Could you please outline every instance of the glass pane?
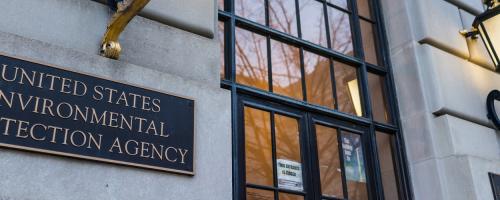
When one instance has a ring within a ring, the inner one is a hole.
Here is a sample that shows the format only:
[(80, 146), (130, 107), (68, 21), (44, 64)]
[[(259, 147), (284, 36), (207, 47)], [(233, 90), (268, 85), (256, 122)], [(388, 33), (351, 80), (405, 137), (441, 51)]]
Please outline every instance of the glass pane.
[(334, 109), (334, 99), (333, 95), (331, 75), (330, 70), (330, 60), (327, 58), (310, 52), (304, 51), (304, 59), (305, 75), (306, 85), (307, 101), (313, 104), (324, 106), (330, 108)]
[(236, 58), (236, 81), (239, 83), (255, 87), (266, 91), (269, 89), (268, 82), (267, 52), (267, 43), (265, 37), (240, 28), (236, 28), (235, 32), (236, 42), (235, 40)]
[(269, 0), (269, 26), (274, 29), (290, 34), (297, 37), (298, 36), (297, 31), (297, 18), (296, 13), (295, 0)]
[(246, 199), (249, 200), (274, 200), (274, 193), (273, 191), (263, 190), (251, 188), (246, 188)]
[(220, 65), (221, 63), (220, 70), (220, 75), (221, 79), (224, 79), (225, 67), (225, 56), (224, 49), (225, 45), (224, 34), (224, 24), (223, 22), (219, 22), (218, 25), (218, 36), (220, 47)]
[(299, 128), (297, 119), (292, 118), (276, 114), (273, 116), (275, 117), (276, 151), (276, 159), (284, 159), (293, 161), (297, 162), (301, 162), (301, 157), (299, 137)]
[(246, 182), (261, 185), (273, 186), (273, 175), (272, 152), (272, 145), (270, 123), (270, 113), (249, 107), (245, 107), (244, 111), (245, 115), (244, 117), (245, 127), (245, 136)]
[(285, 193), (279, 193), (279, 200), (304, 200), (304, 197), (302, 196), (296, 195)]
[(346, 175), (346, 179), (348, 191), (348, 200), (364, 200), (368, 199), (367, 189), (365, 168), (364, 159), (364, 155), (362, 147), (362, 143), (360, 135), (359, 135), (345, 131), (342, 131), (341, 138), (342, 142), (342, 146), (344, 157), (344, 167)]
[(264, 0), (234, 0), (235, 8), (235, 14), (241, 17), (263, 24), (265, 24), (265, 7)]
[(218, 0), (218, 7), (220, 10), (224, 10), (224, 0)]
[(319, 125), (315, 125), (317, 142), (317, 147), (319, 163), (320, 172), (321, 188), (322, 195), (330, 197), (342, 198), (344, 197), (343, 192), (341, 168), (340, 164), (338, 146), (337, 131), (336, 129), (323, 126)]
[(357, 0), (358, 13), (359, 15), (369, 19), (372, 19), (370, 3), (371, 0)]
[(275, 123), (276, 145), (277, 173), (278, 183), (278, 187), (286, 189), (301, 191), (303, 190), (302, 169), (301, 156), (301, 152), (299, 134), (299, 128), (297, 119), (286, 117), (281, 115), (275, 114)]
[(337, 96), (338, 106), (339, 111), (359, 116), (363, 114), (358, 80), (357, 69), (354, 67), (340, 62), (334, 61), (334, 69), (335, 75)]
[(368, 81), (372, 107), (373, 117), (375, 121), (388, 123), (392, 120), (388, 111), (386, 95), (385, 90), (385, 86), (384, 77), (375, 74), (369, 73), (368, 74)]
[(323, 4), (315, 0), (300, 0), (299, 9), (300, 9), (301, 29), (302, 39), (303, 39), (322, 46), (327, 47), (327, 43), (326, 34), (324, 13)]
[(348, 9), (347, 0), (328, 0), (326, 1), (342, 8), (347, 9)]
[(369, 22), (364, 20), (360, 20), (363, 48), (365, 57), (365, 61), (375, 65), (380, 65), (378, 58), (376, 42), (374, 29), (373, 24)]
[(376, 132), (376, 137), (378, 152), (383, 187), (385, 199), (388, 200), (399, 200), (398, 194), (398, 190), (395, 169), (394, 171), (393, 148), (392, 144), (394, 139), (393, 136), (385, 133), (380, 132)]
[(353, 47), (352, 36), (351, 32), (350, 19), (348, 14), (342, 11), (336, 9), (332, 7), (328, 6), (328, 11), (330, 34), (331, 48), (334, 50), (347, 55), (353, 55)]
[[(499, 38), (500, 33), (500, 29), (498, 25), (500, 22), (500, 14), (499, 16), (497, 12), (497, 15), (487, 20), (480, 24), (479, 28), (478, 26), (483, 42), (486, 37), (487, 34), (491, 43), (485, 43), (487, 51), (488, 51), (490, 56), (493, 57), (496, 52), (497, 58), (500, 58), (500, 36)], [(493, 59), (493, 63), (495, 66), (499, 66), (499, 60), (495, 59)]]
[(302, 93), (301, 71), (300, 69), (300, 56), (298, 48), (290, 45), (273, 40), (271, 40), (271, 51), (272, 69), (273, 91), (275, 93), (291, 97), (299, 100), (303, 100)]

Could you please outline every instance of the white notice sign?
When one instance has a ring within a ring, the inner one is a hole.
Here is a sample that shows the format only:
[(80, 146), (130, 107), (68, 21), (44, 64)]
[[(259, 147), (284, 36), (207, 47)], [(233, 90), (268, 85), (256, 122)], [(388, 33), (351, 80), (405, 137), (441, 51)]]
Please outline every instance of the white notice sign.
[(302, 191), (303, 189), (302, 172), (301, 163), (293, 161), (282, 159), (277, 159), (277, 169), (278, 187), (280, 188), (298, 191)]

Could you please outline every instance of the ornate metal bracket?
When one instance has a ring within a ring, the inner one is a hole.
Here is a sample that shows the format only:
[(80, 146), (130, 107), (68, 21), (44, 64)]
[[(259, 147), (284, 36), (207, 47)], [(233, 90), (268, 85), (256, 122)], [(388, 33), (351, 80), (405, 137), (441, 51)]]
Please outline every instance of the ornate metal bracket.
[(500, 101), (500, 91), (496, 90), (492, 90), (487, 97), (487, 113), (488, 111), (487, 117), (491, 120), (498, 130), (500, 130), (500, 119), (498, 115), (497, 114), (495, 107), (495, 102), (496, 100)]
[(117, 10), (110, 20), (105, 34), (102, 40), (101, 44), (100, 55), (109, 58), (114, 59), (118, 59), (121, 51), (121, 47), (118, 40), (120, 35), (128, 24), (151, 0), (122, 0), (118, 2), (117, 0), (111, 0), (117, 2)]

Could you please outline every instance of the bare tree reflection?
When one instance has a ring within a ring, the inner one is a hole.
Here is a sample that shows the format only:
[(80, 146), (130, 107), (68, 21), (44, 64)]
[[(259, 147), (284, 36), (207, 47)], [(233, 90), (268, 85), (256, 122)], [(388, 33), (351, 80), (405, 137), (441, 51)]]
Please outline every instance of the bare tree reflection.
[(246, 175), (247, 183), (250, 183), (262, 185), (273, 186), (272, 149), (270, 119), (270, 113), (255, 109), (246, 107), (244, 111), (245, 113), (245, 139)]
[[(357, 79), (356, 69), (346, 65), (337, 69), (334, 62), (334, 74), (337, 82), (334, 90), (332, 82), (330, 59), (304, 50), (304, 77), (307, 85), (302, 85), (301, 57), (299, 48), (273, 39), (269, 40), (271, 52), (267, 52), (267, 40), (265, 36), (254, 33), (241, 28), (236, 28), (235, 37), (236, 81), (241, 84), (248, 85), (266, 91), (270, 91), (269, 74), (272, 78), (272, 92), (303, 101), (303, 87), (306, 87), (307, 100), (311, 103), (335, 109), (335, 103), (339, 104), (339, 109), (344, 112), (355, 113), (355, 107), (347, 86), (347, 82)], [(325, 47), (329, 46), (334, 50), (349, 55), (353, 55), (352, 36), (350, 26), (350, 18), (348, 14), (331, 7), (327, 7), (327, 16), (325, 16), (323, 4), (313, 0), (299, 0), (298, 12), (294, 0), (269, 0), (269, 26), (279, 31), (298, 37), (299, 28), (303, 39)], [(273, 167), (270, 117), (270, 113), (254, 109), (245, 108), (245, 142), (247, 183), (273, 186)], [(298, 121), (292, 118), (275, 115), (276, 147), (276, 157), (301, 162), (301, 155)], [(318, 147), (319, 155), (326, 158), (322, 165), (322, 181), (332, 194), (342, 196), (339, 155), (338, 149), (329, 147), (338, 144), (336, 140), (336, 132), (326, 131), (331, 136), (324, 141), (325, 145)], [(265, 24), (265, 9), (263, 0), (252, 1), (246, 0), (235, 0), (236, 14), (259, 23)], [(300, 12), (301, 27), (298, 26), (296, 13)], [(269, 62), (273, 68), (270, 75), (268, 68)], [(302, 199), (291, 196), (282, 198)], [(328, 27), (330, 38), (326, 38)], [(338, 98), (335, 102), (335, 89)], [(334, 2), (346, 2), (343, 0), (337, 0)], [(329, 25), (325, 23), (328, 16)]]

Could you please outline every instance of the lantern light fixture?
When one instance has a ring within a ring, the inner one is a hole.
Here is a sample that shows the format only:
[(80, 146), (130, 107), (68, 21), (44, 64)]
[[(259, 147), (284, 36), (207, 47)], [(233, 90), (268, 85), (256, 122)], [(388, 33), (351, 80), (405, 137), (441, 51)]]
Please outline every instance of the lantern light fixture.
[(500, 0), (484, 0), (486, 11), (476, 17), (472, 25), (471, 30), (463, 30), (459, 32), (466, 37), (471, 37), (476, 40), (478, 34), (483, 41), (486, 48), (493, 62), (495, 69), (495, 71), (500, 72)]

